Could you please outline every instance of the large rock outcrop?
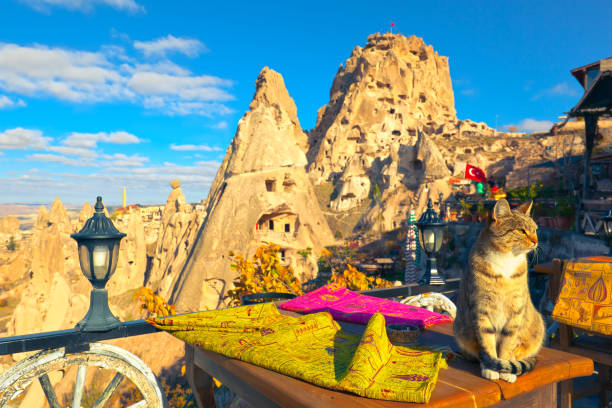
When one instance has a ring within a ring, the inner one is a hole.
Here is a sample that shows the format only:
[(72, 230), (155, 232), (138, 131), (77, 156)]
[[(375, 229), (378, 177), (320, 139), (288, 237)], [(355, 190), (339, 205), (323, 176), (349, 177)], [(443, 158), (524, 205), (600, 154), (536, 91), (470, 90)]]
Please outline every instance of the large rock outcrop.
[[(364, 231), (373, 230), (375, 220), (386, 229), (397, 228), (406, 217), (406, 212), (411, 206), (420, 212), (423, 183), (432, 183), (451, 175), (445, 159), (432, 139), (433, 135), (456, 136), (459, 132), (447, 57), (440, 56), (420, 38), (389, 34), (375, 34), (368, 37), (366, 47), (356, 47), (349, 58), (337, 73), (330, 91), (330, 102), (319, 111), (316, 127), (309, 133), (308, 170), (314, 184), (333, 183), (333, 192), (329, 198), (329, 208), (336, 212), (361, 211), (362, 218), (357, 226)], [(374, 197), (376, 191), (380, 191), (380, 198)]]
[(304, 168), (307, 162), (302, 146), (306, 138), (299, 125), (295, 111), (295, 106), (286, 89), (281, 75), (265, 67), (256, 81), (256, 92), (249, 109), (239, 122), (237, 131), (214, 181), (208, 197), (207, 214), (189, 258), (173, 290), (172, 301), (176, 303), (179, 310), (202, 310), (206, 307), (215, 308), (221, 304), (223, 295), (231, 286), (236, 274), (230, 267), (228, 252), (233, 251), (249, 256), (265, 241), (271, 241), (280, 245), (286, 261), (294, 265), (304, 278), (311, 277), (314, 272), (314, 257), (303, 263), (299, 261), (297, 251), (310, 247), (316, 256), (324, 246), (333, 243), (332, 234), (318, 205), (312, 186)]
[(151, 270), (147, 285), (157, 291), (165, 299), (169, 298), (171, 289), (175, 285), (180, 272), (183, 268), (195, 241), (198, 232), (204, 219), (205, 213), (200, 211), (196, 211), (192, 206), (187, 204), (178, 180), (173, 180), (171, 184), (173, 189), (169, 195), (166, 206), (163, 213), (162, 222), (152, 262)]
[(69, 236), (72, 231), (72, 225), (69, 219), (65, 208), (58, 198), (53, 203), (49, 211), (44, 206), (40, 207), (36, 223), (33, 228), (31, 251), (29, 255), (31, 265), (20, 300), (7, 326), (7, 335), (25, 334), (63, 329), (74, 325), (84, 314), (88, 306), (87, 298), (81, 293), (77, 293), (71, 287), (73, 283), (77, 284), (86, 282), (78, 271), (78, 262), (76, 244)]
[(413, 146), (416, 142), (418, 129), (432, 133), (443, 125), (454, 129), (456, 118), (453, 93), (447, 58), (440, 56), (420, 38), (389, 34), (376, 34), (368, 37), (368, 42), (364, 48), (357, 46), (349, 58), (337, 73), (332, 85), (329, 104), (321, 109), (316, 127), (310, 132), (309, 173), (318, 184), (345, 172), (350, 157), (361, 157), (363, 169), (371, 169), (376, 160), (384, 161), (389, 155), (393, 145)]

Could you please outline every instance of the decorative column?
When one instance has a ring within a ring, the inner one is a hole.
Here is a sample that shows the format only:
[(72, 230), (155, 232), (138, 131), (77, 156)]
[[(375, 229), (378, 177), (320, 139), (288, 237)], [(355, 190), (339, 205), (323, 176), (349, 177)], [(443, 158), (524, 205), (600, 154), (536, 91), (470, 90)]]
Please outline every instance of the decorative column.
[(409, 220), (407, 232), (405, 252), (405, 273), (404, 282), (407, 284), (418, 283), (417, 272), (417, 264), (419, 256), (418, 231), (415, 224), (416, 220), (414, 210), (410, 210)]

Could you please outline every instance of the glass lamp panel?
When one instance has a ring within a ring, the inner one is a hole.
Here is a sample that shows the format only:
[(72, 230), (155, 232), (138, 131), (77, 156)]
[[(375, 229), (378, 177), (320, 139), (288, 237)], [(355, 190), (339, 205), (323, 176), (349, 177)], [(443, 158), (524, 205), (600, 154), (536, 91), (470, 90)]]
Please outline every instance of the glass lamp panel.
[(612, 238), (612, 218), (611, 220), (607, 220), (604, 222), (604, 226), (606, 235), (608, 238)]
[(120, 244), (121, 243), (117, 240), (113, 245), (112, 249), (111, 262), (111, 267), (109, 273), (109, 278), (114, 274), (117, 264), (119, 252)]
[(87, 245), (83, 244), (79, 244), (78, 249), (80, 266), (83, 273), (89, 281), (92, 277), (92, 272), (91, 274), (89, 251)]
[(442, 227), (436, 227), (434, 231), (435, 235), (435, 248), (434, 252), (438, 252), (442, 246), (444, 233), (444, 228)]
[(96, 245), (93, 250), (92, 256), (93, 264), (93, 274), (96, 280), (103, 280), (107, 278), (107, 274), (109, 267), (110, 257), (109, 250), (108, 246), (104, 245)]
[(423, 244), (425, 251), (429, 253), (433, 252), (435, 243), (435, 234), (433, 229), (431, 228), (425, 228), (422, 233), (423, 237)]

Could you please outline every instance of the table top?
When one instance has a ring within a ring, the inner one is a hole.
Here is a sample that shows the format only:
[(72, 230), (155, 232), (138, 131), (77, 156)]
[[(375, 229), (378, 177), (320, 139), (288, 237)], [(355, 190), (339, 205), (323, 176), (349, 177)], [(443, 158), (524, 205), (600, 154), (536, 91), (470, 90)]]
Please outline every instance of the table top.
[[(551, 275), (555, 273), (555, 270), (552, 262), (547, 262), (549, 263), (539, 264), (534, 266), (534, 272), (539, 273)], [(588, 257), (578, 258), (577, 260), (581, 261), (602, 262), (612, 262), (612, 257), (608, 256), (592, 256)]]
[[(493, 381), (481, 377), (479, 364), (460, 359), (449, 361), (449, 369), (441, 369), (436, 387), (427, 406), (434, 407), (486, 407), (505, 399), (509, 399), (549, 384), (576, 377), (591, 375), (593, 370), (593, 362), (588, 358), (544, 347), (538, 356), (536, 368), (531, 372), (519, 377), (514, 384), (499, 380)], [(423, 407), (423, 404), (417, 404), (369, 399), (346, 393), (330, 390), (259, 367), (212, 352), (196, 348), (194, 358), (195, 364), (203, 369), (240, 395), (248, 396), (247, 400), (257, 406), (304, 407), (384, 407), (392, 408)], [(446, 323), (429, 328), (422, 333), (421, 343), (430, 346), (451, 346), (454, 350), (458, 350), (452, 331), (452, 323)], [(364, 331), (364, 326), (342, 322), (338, 322), (344, 330), (358, 334)], [(294, 315), (298, 314), (282, 310), (283, 314)]]

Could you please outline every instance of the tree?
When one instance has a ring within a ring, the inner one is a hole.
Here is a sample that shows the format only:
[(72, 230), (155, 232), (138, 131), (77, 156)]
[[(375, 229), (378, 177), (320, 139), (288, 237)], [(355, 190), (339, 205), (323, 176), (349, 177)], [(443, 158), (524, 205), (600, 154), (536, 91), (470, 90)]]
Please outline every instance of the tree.
[(230, 299), (230, 306), (235, 306), (240, 305), (240, 300), (243, 295), (258, 293), (272, 292), (291, 293), (297, 295), (302, 295), (302, 289), (299, 279), (294, 276), (293, 268), (282, 265), (279, 255), (280, 247), (273, 243), (266, 243), (258, 248), (254, 256), (250, 260), (241, 254), (235, 254), (231, 251), (229, 255), (231, 264), (231, 268), (237, 271), (239, 275), (234, 281), (234, 289), (228, 291), (224, 299)]
[(9, 241), (6, 246), (6, 248), (7, 250), (12, 252), (16, 250), (18, 248), (18, 244), (16, 242), (13, 235), (9, 239)]

